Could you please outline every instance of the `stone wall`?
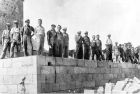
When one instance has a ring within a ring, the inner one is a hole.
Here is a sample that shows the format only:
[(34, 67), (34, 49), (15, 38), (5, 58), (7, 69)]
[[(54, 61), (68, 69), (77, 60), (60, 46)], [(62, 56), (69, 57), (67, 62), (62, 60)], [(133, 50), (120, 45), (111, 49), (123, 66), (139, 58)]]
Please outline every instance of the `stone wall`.
[[(14, 24), (12, 23), (13, 21), (14, 20), (18, 20), (19, 21), (19, 25), (22, 26), (23, 22), (23, 0), (0, 0), (0, 38), (2, 33), (2, 32), (5, 28), (5, 23), (10, 22), (8, 23)], [(0, 40), (1, 42), (1, 37)]]
[(63, 91), (71, 89), (86, 88), (92, 88), (105, 85), (105, 83), (109, 82), (114, 82), (114, 83), (119, 80), (122, 80), (126, 78), (131, 78), (135, 77), (140, 78), (140, 65), (138, 65), (127, 63), (122, 64), (118, 63), (106, 62), (100, 62), (84, 60), (72, 59), (67, 59), (43, 56), (31, 56), (27, 57), (21, 57), (17, 58), (0, 60), (0, 94), (20, 94), (22, 86), (19, 84), (25, 76), (25, 82), (26, 94), (44, 94), (46, 93)]

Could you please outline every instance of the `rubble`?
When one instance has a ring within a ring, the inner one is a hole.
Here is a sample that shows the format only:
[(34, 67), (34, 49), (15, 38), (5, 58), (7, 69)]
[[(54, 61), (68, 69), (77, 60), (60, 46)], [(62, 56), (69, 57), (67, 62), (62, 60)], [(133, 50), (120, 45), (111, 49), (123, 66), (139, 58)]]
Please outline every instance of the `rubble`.
[(116, 82), (118, 83), (110, 83), (112, 82), (106, 83), (104, 88), (102, 87), (100, 87), (96, 90), (84, 90), (84, 94), (91, 94), (92, 91), (92, 94), (140, 94), (140, 79), (139, 79), (135, 77), (133, 79), (127, 78), (124, 79), (126, 80), (118, 81)]

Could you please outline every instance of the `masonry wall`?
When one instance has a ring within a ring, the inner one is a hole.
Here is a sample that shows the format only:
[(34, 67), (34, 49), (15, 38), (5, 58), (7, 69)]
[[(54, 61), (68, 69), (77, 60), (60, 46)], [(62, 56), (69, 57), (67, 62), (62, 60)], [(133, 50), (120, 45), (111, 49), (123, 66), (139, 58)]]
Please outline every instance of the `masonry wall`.
[(22, 87), (20, 84), (23, 78), (26, 77), (25, 82), (26, 94), (44, 94), (49, 92), (55, 92), (66, 91), (70, 89), (88, 88), (92, 88), (105, 85), (105, 83), (109, 82), (114, 82), (114, 83), (119, 80), (123, 80), (125, 78), (131, 78), (135, 76), (135, 77), (140, 78), (140, 65), (128, 63), (119, 64), (121, 63), (104, 62), (106, 61), (100, 62), (88, 60), (68, 59), (59, 58), (43, 56), (30, 56), (28, 57), (22, 57), (10, 59), (6, 59), (0, 60), (0, 94), (20, 94), (22, 91)]

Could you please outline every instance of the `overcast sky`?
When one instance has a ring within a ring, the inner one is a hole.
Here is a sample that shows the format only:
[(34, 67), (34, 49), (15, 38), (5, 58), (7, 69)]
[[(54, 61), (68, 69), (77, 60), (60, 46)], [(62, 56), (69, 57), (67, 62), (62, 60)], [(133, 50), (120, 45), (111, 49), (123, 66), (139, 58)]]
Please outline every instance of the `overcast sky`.
[[(31, 19), (31, 25), (35, 27), (37, 26), (37, 19), (42, 18), (43, 20), (43, 25), (47, 32), (50, 28), (50, 25), (53, 24), (59, 25), (58, 24), (62, 25), (62, 27), (67, 27), (68, 29), (68, 33), (70, 37), (70, 49), (76, 48), (75, 47), (75, 42), (74, 37), (77, 32), (77, 31), (81, 30), (83, 36), (85, 31), (88, 31), (90, 37), (95, 34), (99, 34), (103, 43), (103, 49), (105, 44), (107, 34), (111, 34), (113, 43), (117, 41), (117, 42), (122, 43), (131, 41), (134, 46), (140, 45), (140, 32), (140, 4), (140, 0), (25, 0), (24, 5), (24, 16), (25, 20), (27, 18)], [(47, 46), (48, 45), (44, 46), (47, 47)]]

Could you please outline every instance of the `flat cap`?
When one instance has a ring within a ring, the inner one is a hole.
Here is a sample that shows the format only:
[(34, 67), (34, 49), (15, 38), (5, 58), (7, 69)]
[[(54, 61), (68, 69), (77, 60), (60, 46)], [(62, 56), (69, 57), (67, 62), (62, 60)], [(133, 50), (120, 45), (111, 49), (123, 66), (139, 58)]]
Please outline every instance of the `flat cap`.
[(85, 33), (86, 34), (88, 34), (87, 30)]
[(63, 30), (67, 30), (66, 26), (64, 29), (63, 27)]
[(16, 20), (14, 20), (13, 23), (18, 24), (18, 21)]
[(28, 19), (26, 19), (25, 22), (28, 23), (31, 21)]
[(10, 23), (6, 23), (7, 26), (10, 26)]
[(79, 34), (81, 34), (81, 31), (76, 32)]
[(55, 26), (57, 25), (53, 24), (50, 26), (57, 27)]
[(110, 34), (106, 35), (109, 37), (112, 35)]

